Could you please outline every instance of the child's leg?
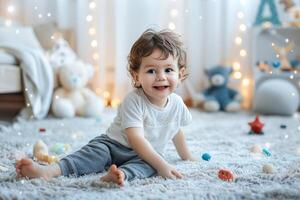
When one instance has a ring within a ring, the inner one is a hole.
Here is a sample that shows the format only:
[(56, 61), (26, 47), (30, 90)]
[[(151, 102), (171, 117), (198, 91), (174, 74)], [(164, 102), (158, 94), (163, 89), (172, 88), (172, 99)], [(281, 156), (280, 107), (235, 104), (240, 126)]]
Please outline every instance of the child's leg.
[(41, 165), (38, 163), (29, 158), (24, 158), (22, 159), (17, 161), (16, 164), (16, 172), (19, 177), (36, 178), (42, 178), (49, 179), (53, 177), (56, 177), (61, 175), (61, 171), (59, 166), (57, 164), (47, 165), (48, 166)]
[(110, 141), (106, 136), (102, 135), (97, 137), (90, 141), (87, 145), (83, 147), (79, 150), (71, 154), (60, 160), (58, 164), (47, 165), (45, 166), (38, 163), (28, 158), (21, 159), (21, 160), (16, 162), (16, 171), (18, 176), (32, 178), (37, 178), (42, 177), (46, 179), (62, 175), (66, 176), (73, 175), (80, 176), (86, 174), (92, 173), (103, 172), (106, 167), (111, 165), (111, 161), (110, 150), (108, 146), (110, 145)]
[(78, 176), (93, 173), (98, 173), (103, 171), (112, 164), (111, 160), (110, 149), (110, 139), (106, 135), (102, 135), (97, 137), (92, 140), (86, 145), (79, 150), (65, 157), (58, 163), (61, 170), (61, 174), (65, 176), (73, 175)]
[(134, 179), (141, 179), (151, 177), (157, 174), (157, 171), (151, 166), (140, 158), (141, 157), (136, 156), (136, 157), (130, 160), (119, 167), (119, 169), (123, 171), (125, 175), (125, 179), (128, 181), (130, 181)]

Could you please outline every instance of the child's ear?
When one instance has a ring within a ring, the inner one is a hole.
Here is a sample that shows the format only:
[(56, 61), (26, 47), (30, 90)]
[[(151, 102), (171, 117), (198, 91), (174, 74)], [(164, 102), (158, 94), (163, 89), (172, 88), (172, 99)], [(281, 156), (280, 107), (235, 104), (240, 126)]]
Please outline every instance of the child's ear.
[(183, 67), (179, 70), (179, 77), (180, 81), (183, 81), (185, 79), (186, 75), (186, 69), (187, 68)]
[(134, 86), (135, 86), (139, 87), (140, 85), (139, 78), (138, 77), (138, 73), (134, 71), (132, 71), (131, 74), (133, 80)]

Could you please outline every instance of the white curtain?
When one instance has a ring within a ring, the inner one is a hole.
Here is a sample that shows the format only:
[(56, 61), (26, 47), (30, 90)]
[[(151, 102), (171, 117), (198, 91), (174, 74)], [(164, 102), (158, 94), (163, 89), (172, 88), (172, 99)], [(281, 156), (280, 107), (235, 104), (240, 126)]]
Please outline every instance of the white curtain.
[[(132, 89), (130, 78), (127, 71), (127, 57), (131, 46), (144, 30), (151, 28), (159, 29), (173, 27), (175, 32), (181, 34), (188, 52), (189, 68), (190, 75), (189, 80), (197, 91), (201, 90), (205, 85), (205, 77), (203, 74), (204, 69), (219, 64), (231, 64), (235, 61), (239, 61), (242, 67), (241, 72), (245, 74), (251, 74), (251, 70), (248, 31), (242, 32), (238, 29), (241, 23), (245, 24), (249, 30), (253, 24), (260, 0), (58, 0), (54, 1), (46, 0), (26, 0), (20, 1), (25, 10), (23, 14), (26, 15), (27, 24), (42, 23), (45, 18), (39, 19), (35, 16), (39, 13), (34, 8), (38, 3), (39, 11), (45, 14), (50, 11), (53, 15), (46, 20), (55, 20), (63, 28), (70, 28), (75, 30), (76, 36), (76, 50), (79, 56), (83, 59), (94, 64), (97, 73), (93, 82), (93, 88), (98, 91), (102, 92), (106, 90), (112, 91), (113, 97), (121, 100), (128, 91)], [(242, 58), (238, 55), (241, 48), (246, 49), (249, 56)], [(243, 39), (243, 43), (239, 46), (235, 46), (235, 38), (240, 35)], [(184, 97), (186, 94), (184, 88), (179, 88), (178, 92)], [(237, 16), (238, 12), (243, 12), (244, 18), (238, 18)], [(88, 33), (91, 27), (95, 28), (94, 34)], [(91, 47), (91, 41), (96, 40), (97, 44)], [(277, 3), (277, 10), (283, 9)], [(87, 16), (92, 16), (92, 20), (88, 20)]]

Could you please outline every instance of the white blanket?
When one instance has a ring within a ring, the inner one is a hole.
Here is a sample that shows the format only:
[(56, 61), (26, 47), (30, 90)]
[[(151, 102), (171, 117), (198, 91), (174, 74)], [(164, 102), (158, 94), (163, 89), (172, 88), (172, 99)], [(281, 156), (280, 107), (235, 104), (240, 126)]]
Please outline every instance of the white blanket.
[(19, 44), (13, 43), (0, 43), (0, 47), (17, 58), (19, 60), (22, 71), (23, 84), (24, 92), (26, 99), (26, 107), (21, 111), (22, 116), (29, 118), (32, 115), (38, 119), (45, 117), (48, 113), (51, 103), (54, 86), (54, 82), (53, 73), (52, 69), (48, 61), (43, 53), (40, 49), (36, 49)]

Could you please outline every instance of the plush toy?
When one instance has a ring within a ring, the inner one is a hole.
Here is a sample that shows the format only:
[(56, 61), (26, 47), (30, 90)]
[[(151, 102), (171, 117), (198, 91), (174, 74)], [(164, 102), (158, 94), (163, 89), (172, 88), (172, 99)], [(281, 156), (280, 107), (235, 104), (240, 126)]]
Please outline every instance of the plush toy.
[(56, 74), (58, 73), (59, 68), (65, 64), (72, 63), (76, 61), (77, 59), (77, 55), (69, 45), (67, 41), (62, 38), (57, 38), (59, 39), (56, 39), (52, 48), (52, 49), (47, 52), (47, 56), (51, 66), (53, 69), (55, 79), (54, 80), (54, 84), (56, 88), (58, 86), (58, 82)]
[(234, 90), (227, 87), (228, 80), (229, 76), (232, 71), (232, 69), (230, 68), (226, 68), (222, 66), (217, 66), (205, 71), (208, 76), (211, 86), (204, 91), (203, 90), (202, 95), (201, 99), (199, 94), (197, 99), (195, 99), (196, 103), (200, 103), (203, 104), (203, 107), (205, 111), (209, 111), (210, 112), (222, 110), (223, 111), (234, 112), (239, 110), (240, 108), (240, 102), (241, 98), (237, 91)]
[(53, 96), (52, 109), (54, 116), (64, 118), (70, 118), (75, 116), (75, 115), (87, 117), (98, 117), (101, 113), (103, 109), (103, 103), (101, 98), (97, 96), (94, 92), (87, 87), (88, 80), (92, 77), (93, 74), (91, 65), (87, 65), (80, 61), (75, 61), (77, 62), (65, 64), (61, 66), (58, 72), (58, 78), (60, 85), (55, 91)]

